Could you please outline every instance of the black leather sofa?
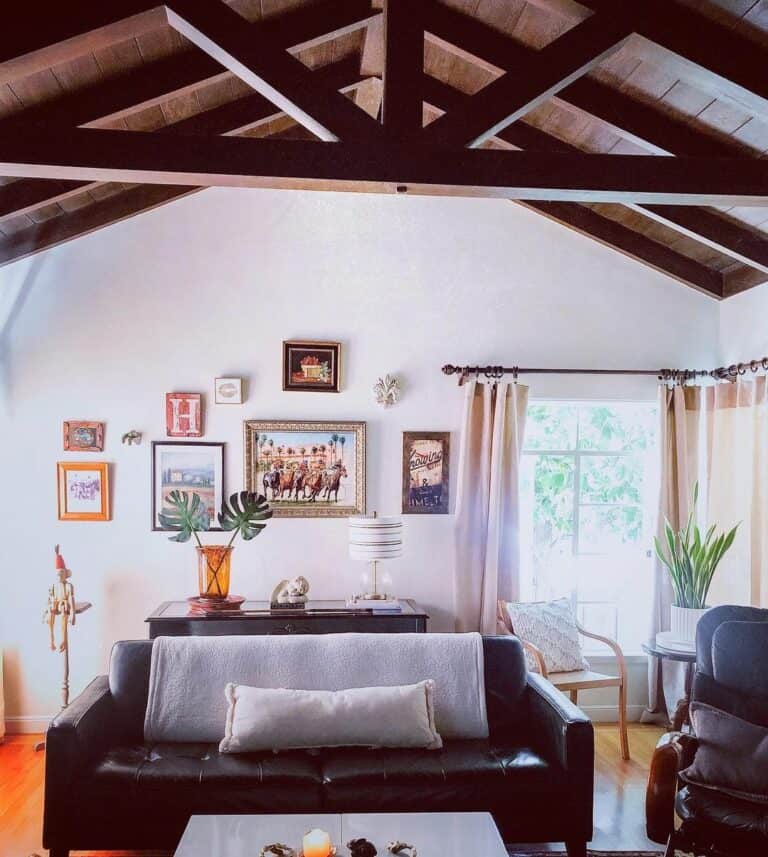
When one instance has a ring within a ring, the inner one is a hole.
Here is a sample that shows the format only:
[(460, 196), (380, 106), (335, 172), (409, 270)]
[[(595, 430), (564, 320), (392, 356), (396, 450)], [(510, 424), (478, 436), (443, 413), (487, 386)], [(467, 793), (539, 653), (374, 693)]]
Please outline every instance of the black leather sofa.
[(593, 728), (588, 718), (545, 680), (527, 673), (520, 643), (514, 636), (484, 638), (486, 694), (490, 735), (488, 740), (447, 742), (442, 751), (339, 748), (310, 754), (304, 751), (221, 756), (213, 744), (148, 744), (143, 741), (143, 724), (148, 688), (152, 641), (120, 641), (113, 649), (109, 676), (99, 677), (51, 723), (47, 735), (44, 826), (44, 844), (53, 857), (67, 857), (69, 850), (175, 849), (190, 815), (217, 813), (491, 811), (506, 842), (566, 841), (570, 857), (583, 856), (592, 833), (593, 771)]

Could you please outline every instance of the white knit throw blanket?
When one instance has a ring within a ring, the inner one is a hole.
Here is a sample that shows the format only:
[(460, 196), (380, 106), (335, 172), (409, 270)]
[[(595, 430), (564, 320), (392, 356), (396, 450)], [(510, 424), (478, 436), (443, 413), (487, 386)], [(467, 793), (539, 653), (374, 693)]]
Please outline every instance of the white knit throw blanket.
[(284, 636), (163, 637), (154, 640), (144, 732), (147, 742), (218, 742), (223, 738), (227, 706), (224, 690), (228, 682), (258, 687), (310, 690), (336, 690), (374, 686), (411, 685), (430, 678), (435, 681), (435, 712), (437, 729), (444, 738), (476, 739), (488, 737), (482, 639), (479, 634), (351, 634)]

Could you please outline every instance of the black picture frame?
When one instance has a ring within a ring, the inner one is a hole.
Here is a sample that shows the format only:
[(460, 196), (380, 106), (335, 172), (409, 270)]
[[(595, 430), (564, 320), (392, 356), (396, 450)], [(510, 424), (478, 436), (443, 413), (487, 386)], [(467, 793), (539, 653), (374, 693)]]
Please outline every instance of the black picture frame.
[[(341, 392), (341, 342), (303, 340), (288, 340), (283, 342), (282, 381), (284, 391), (334, 393)], [(317, 362), (312, 366), (302, 367), (302, 362), (308, 358), (312, 358)], [(319, 367), (324, 367), (328, 377), (323, 381), (323, 370)], [(302, 381), (299, 377), (303, 372), (305, 376)]]
[[(217, 448), (218, 456), (214, 466), (213, 505), (214, 513), (209, 531), (222, 531), (217, 522), (222, 502), (226, 496), (225, 489), (225, 480), (224, 463), (226, 442), (166, 440), (168, 441), (152, 441), (151, 466), (151, 524), (152, 531), (169, 532), (174, 532), (174, 529), (158, 526), (158, 515), (160, 510), (158, 502), (158, 452), (164, 447), (172, 447), (178, 450), (179, 454), (193, 454), (194, 450), (202, 448), (208, 449)], [(178, 484), (174, 484), (175, 489), (193, 492), (197, 486), (197, 493), (201, 494), (200, 487), (193, 481), (187, 481), (179, 479)]]

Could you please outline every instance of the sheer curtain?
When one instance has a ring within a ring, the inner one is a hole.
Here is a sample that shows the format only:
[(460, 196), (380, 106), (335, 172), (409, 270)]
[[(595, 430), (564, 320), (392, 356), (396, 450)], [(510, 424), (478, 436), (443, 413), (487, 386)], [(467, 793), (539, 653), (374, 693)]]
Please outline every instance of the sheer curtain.
[[(662, 460), (659, 529), (660, 534), (666, 517), (676, 530), (686, 521), (695, 481), (700, 485), (699, 513), (703, 521), (727, 530), (741, 521), (735, 542), (718, 569), (710, 592), (709, 605), (728, 603), (768, 606), (768, 378), (718, 383), (710, 387), (660, 387), (661, 445)], [(649, 665), (649, 715), (661, 714), (682, 695), (682, 677), (680, 665), (664, 662), (663, 687), (658, 687), (656, 665), (652, 661)], [(672, 591), (666, 570), (657, 560), (655, 564), (654, 591), (651, 627), (652, 635), (669, 628)]]
[(454, 584), (457, 631), (477, 631), (496, 634), (496, 599), (518, 600), (520, 588), (519, 503), (520, 456), (522, 447), (528, 394), (527, 386), (505, 383), (483, 384), (473, 380), (466, 384), (459, 459), (456, 510), (456, 566)]

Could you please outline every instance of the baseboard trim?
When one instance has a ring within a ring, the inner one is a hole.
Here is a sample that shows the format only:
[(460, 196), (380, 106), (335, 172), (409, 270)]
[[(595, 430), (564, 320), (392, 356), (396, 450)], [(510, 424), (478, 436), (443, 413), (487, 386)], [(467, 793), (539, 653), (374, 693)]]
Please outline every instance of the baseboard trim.
[[(594, 722), (618, 722), (618, 707), (615, 705), (606, 705), (584, 706), (578, 705), (581, 709)], [(627, 719), (631, 722), (636, 722), (640, 721), (642, 713), (646, 708), (642, 705), (639, 704), (635, 705), (628, 705), (627, 710)]]
[(22, 715), (20, 716), (9, 716), (5, 717), (6, 734), (28, 734), (45, 733), (54, 715)]

